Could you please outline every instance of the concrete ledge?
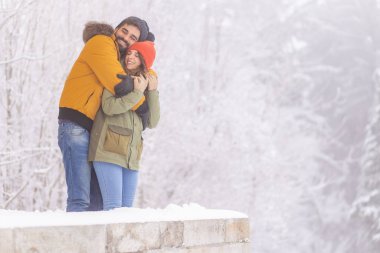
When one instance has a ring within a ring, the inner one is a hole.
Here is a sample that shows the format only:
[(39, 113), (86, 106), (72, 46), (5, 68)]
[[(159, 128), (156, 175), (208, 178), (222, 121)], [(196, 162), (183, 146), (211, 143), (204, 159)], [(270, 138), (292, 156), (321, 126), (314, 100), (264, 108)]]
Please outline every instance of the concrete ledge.
[[(0, 252), (35, 253), (82, 253), (86, 252), (97, 253), (119, 253), (124, 252), (149, 253), (244, 253), (249, 253), (249, 220), (244, 214), (228, 211), (202, 209), (202, 215), (193, 215), (185, 214), (179, 215), (177, 211), (187, 211), (182, 208), (175, 208), (174, 214), (172, 210), (121, 209), (105, 212), (68, 213), (61, 212), (39, 213), (32, 213), (12, 211), (0, 211), (1, 222), (0, 227)], [(2, 221), (8, 216), (8, 222)]]

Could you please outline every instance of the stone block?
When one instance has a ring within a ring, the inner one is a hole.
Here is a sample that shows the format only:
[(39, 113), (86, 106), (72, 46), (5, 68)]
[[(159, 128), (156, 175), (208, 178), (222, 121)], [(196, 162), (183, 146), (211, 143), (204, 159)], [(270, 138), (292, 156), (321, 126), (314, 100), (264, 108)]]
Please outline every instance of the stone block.
[(247, 218), (243, 218), (239, 219), (230, 219), (226, 220), (226, 235), (225, 242), (232, 242), (230, 243), (239, 242), (248, 242), (250, 234), (249, 221)]
[(13, 233), (11, 229), (0, 229), (0, 252), (14, 252), (15, 250), (14, 251)]
[(160, 249), (152, 250), (143, 251), (143, 253), (187, 253), (188, 251), (187, 249), (179, 248), (164, 248)]
[[(114, 215), (110, 212), (95, 212), (83, 215), (79, 223), (69, 223), (76, 214), (66, 213), (55, 213), (57, 220), (51, 219), (50, 223), (36, 223), (35, 227), (26, 226), (20, 228), (17, 222), (9, 227), (0, 228), (0, 253), (105, 253), (226, 253), (249, 253), (249, 220), (244, 216), (229, 216), (225, 218), (217, 213), (213, 219), (211, 215), (203, 218), (185, 219), (178, 217), (170, 220), (166, 215), (162, 221), (144, 219), (141, 214), (137, 220), (126, 216), (125, 218), (119, 217), (116, 221), (109, 218)], [(31, 217), (37, 216), (32, 213), (27, 215)]]
[(225, 239), (225, 220), (221, 219), (211, 219), (209, 220), (202, 220), (184, 221), (184, 232), (183, 243), (185, 247), (189, 247), (193, 246), (214, 244), (223, 243)]
[(151, 249), (158, 249), (161, 247), (160, 228), (160, 222), (150, 222), (148, 223), (139, 223), (117, 224), (113, 224), (107, 225), (107, 253), (117, 253), (138, 252)]
[(250, 253), (250, 244), (248, 243), (236, 243), (232, 244), (226, 244), (222, 247), (221, 251), (217, 251), (217, 252), (222, 253)]
[(161, 247), (175, 248), (180, 247), (184, 244), (183, 243), (184, 223), (181, 221), (170, 221), (166, 222), (160, 222), (160, 227)]
[(249, 244), (247, 243), (237, 243), (235, 244), (227, 244), (211, 245), (207, 245), (184, 249), (186, 251), (182, 251), (179, 253), (249, 253)]
[(13, 229), (14, 237), (14, 242), (15, 252), (20, 253), (74, 253), (79, 252), (104, 253), (106, 248), (105, 241), (106, 243), (106, 238), (105, 225), (91, 225), (89, 226), (72, 226), (27, 228), (17, 228)]

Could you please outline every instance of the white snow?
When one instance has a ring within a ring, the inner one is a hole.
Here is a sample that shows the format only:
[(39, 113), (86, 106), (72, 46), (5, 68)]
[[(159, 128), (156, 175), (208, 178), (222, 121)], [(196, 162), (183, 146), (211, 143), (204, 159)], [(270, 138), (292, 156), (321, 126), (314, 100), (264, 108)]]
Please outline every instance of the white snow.
[(194, 203), (181, 205), (169, 204), (165, 209), (158, 209), (148, 208), (144, 209), (136, 208), (120, 208), (108, 211), (92, 212), (66, 212), (61, 210), (41, 212), (32, 212), (13, 210), (0, 210), (0, 228), (29, 227), (58, 226), (92, 225), (99, 224), (128, 223), (154, 222), (163, 221), (174, 221), (216, 219), (249, 218), (248, 216), (242, 213), (234, 211), (226, 210), (208, 209), (199, 205)]
[(182, 1), (103, 1), (1, 0), (0, 5), (2, 17), (0, 44), (0, 208), (30, 211), (63, 209), (66, 204), (66, 184), (61, 154), (57, 144), (57, 120), (59, 99), (66, 78), (83, 45), (81, 38), (84, 25), (89, 20), (105, 21), (115, 26), (124, 18), (130, 15), (146, 18), (156, 38), (157, 54), (154, 70), (158, 72), (162, 114), (158, 127), (144, 132), (144, 148), (135, 205), (140, 208), (165, 208), (161, 209), (121, 209), (108, 212), (86, 213), (0, 211), (0, 226), (24, 226), (93, 223), (179, 218), (188, 219), (209, 215), (216, 217), (223, 212), (187, 206), (165, 206), (170, 203), (182, 204), (192, 202), (211, 208), (232, 209), (247, 213), (250, 219), (252, 252), (335, 253), (379, 252), (380, 232), (380, 205), (375, 191), (380, 189), (380, 50), (377, 31), (380, 26), (380, 1), (273, 0), (251, 1), (244, 0)]

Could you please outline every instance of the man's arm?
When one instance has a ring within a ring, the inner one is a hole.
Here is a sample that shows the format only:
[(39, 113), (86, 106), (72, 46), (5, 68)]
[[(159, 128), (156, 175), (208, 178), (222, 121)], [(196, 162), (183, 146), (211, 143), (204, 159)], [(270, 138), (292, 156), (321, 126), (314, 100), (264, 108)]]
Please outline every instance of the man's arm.
[(97, 77), (102, 85), (102, 86), (115, 95), (114, 86), (122, 81), (116, 76), (119, 74), (124, 75), (126, 74), (121, 65), (118, 58), (118, 54), (117, 49), (113, 40), (111, 37), (102, 35), (95, 36), (87, 42), (83, 50), (83, 58), (90, 67)]

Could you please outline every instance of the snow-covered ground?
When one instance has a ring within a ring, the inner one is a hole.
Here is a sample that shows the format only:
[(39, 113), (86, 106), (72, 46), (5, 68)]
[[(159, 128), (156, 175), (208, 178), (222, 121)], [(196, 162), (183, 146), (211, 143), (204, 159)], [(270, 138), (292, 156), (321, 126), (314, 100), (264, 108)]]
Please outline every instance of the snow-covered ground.
[[(156, 36), (157, 59), (152, 67), (158, 72), (161, 107), (161, 117), (158, 128), (144, 132), (144, 149), (135, 206), (141, 208), (153, 208), (165, 213), (169, 203), (181, 204), (193, 202), (211, 209), (232, 209), (246, 214), (250, 217), (251, 243), (254, 253), (362, 253), (378, 253), (380, 246), (380, 42), (380, 6), (378, 0), (325, 0), (321, 1), (301, 0), (228, 0), (106, 1), (2, 0), (0, 7), (0, 208), (48, 212), (32, 213), (1, 211), (0, 226), (11, 219), (16, 222), (19, 216), (43, 220), (44, 216), (64, 219), (63, 223), (83, 215), (46, 211), (66, 208), (66, 190), (61, 155), (57, 145), (57, 124), (58, 102), (65, 79), (82, 47), (82, 29), (88, 20), (106, 21), (115, 26), (125, 17), (133, 15), (145, 18)], [(20, 218), (21, 225), (33, 222)], [(137, 216), (146, 211), (136, 210)]]
[(195, 220), (216, 219), (224, 219), (247, 218), (248, 216), (239, 212), (228, 210), (217, 210), (207, 209), (197, 204), (191, 203), (180, 206), (172, 204), (163, 209), (159, 209), (147, 208), (143, 209), (137, 208), (120, 208), (108, 211), (92, 212), (76, 212), (68, 213), (61, 210), (40, 212), (38, 211), (33, 212), (9, 210), (0, 210), (0, 228), (29, 227), (60, 226), (90, 225), (97, 224), (127, 223), (132, 222), (136, 222), (175, 221)]

